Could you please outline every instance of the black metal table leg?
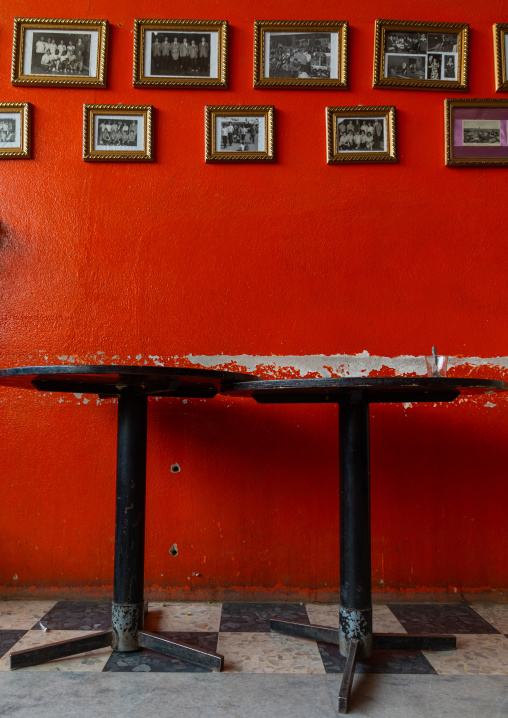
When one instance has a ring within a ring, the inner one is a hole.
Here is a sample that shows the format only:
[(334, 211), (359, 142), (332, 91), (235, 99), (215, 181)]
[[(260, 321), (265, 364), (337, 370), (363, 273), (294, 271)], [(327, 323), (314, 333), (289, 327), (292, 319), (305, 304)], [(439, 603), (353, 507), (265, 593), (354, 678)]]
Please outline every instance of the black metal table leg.
[(67, 657), (98, 648), (108, 646), (119, 652), (129, 652), (138, 650), (143, 647), (217, 671), (223, 670), (223, 656), (182, 644), (142, 631), (146, 606), (143, 596), (144, 588), (144, 553), (145, 531), (146, 475), (147, 419), (147, 396), (138, 390), (120, 389), (118, 401), (117, 461), (115, 549), (114, 574), (114, 591), (112, 607), (112, 630), (80, 638), (16, 652), (10, 654), (10, 669), (23, 668), (59, 658)]
[(361, 645), (359, 639), (352, 639), (349, 644), (348, 649), (347, 658), (343, 674), (339, 693), (338, 712), (341, 714), (345, 714), (348, 712), (349, 702), (354, 676), (354, 672), (357, 658), (358, 650)]

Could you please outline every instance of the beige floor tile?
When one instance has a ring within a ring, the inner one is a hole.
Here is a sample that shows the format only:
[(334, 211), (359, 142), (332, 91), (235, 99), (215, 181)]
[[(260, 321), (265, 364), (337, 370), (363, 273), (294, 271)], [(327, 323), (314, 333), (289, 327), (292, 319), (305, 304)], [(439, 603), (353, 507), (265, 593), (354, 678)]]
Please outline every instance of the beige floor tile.
[[(388, 607), (382, 604), (377, 604), (373, 606), (373, 631), (379, 633), (407, 633), (402, 625), (396, 618)], [(328, 626), (334, 628), (338, 628), (339, 624), (339, 604), (315, 604), (306, 604), (306, 607), (310, 622), (319, 625)]]
[(0, 603), (0, 630), (29, 630), (55, 605), (56, 601), (18, 600), (2, 600)]
[(476, 611), (495, 628), (503, 634), (508, 634), (508, 603), (499, 604), (488, 602), (474, 602), (469, 605)]
[(501, 635), (474, 634), (468, 635), (457, 635), (457, 649), (453, 651), (423, 651), (426, 657), (439, 675), (499, 675), (508, 676), (508, 638)]
[[(98, 650), (82, 653), (72, 657), (63, 658), (38, 665), (17, 670), (16, 674), (25, 671), (96, 672), (102, 671), (111, 653), (111, 648), (106, 647)], [(0, 661), (0, 671), (9, 671), (9, 653), (14, 651), (23, 650), (69, 639), (90, 635), (91, 632), (83, 631), (65, 631), (51, 630), (45, 631), (33, 630), (24, 635)]]
[(314, 641), (289, 637), (272, 633), (264, 633), (220, 632), (217, 653), (224, 655), (226, 672), (299, 674), (324, 674), (325, 670), (317, 645)]
[(219, 631), (221, 615), (222, 603), (216, 603), (188, 602), (184, 603), (170, 602), (149, 602), (148, 613), (145, 617), (144, 628), (150, 631), (191, 631), (214, 632)]

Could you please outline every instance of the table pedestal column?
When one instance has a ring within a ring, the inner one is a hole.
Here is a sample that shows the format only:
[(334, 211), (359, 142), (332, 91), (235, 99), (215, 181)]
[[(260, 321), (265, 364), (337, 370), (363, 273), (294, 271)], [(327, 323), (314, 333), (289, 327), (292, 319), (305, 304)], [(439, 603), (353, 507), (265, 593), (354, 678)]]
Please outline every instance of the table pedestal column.
[(140, 649), (138, 634), (143, 627), (144, 603), (143, 599), (146, 485), (147, 407), (147, 397), (143, 395), (131, 395), (123, 392), (118, 401), (117, 465), (114, 586), (112, 613), (113, 649), (120, 651), (131, 651)]

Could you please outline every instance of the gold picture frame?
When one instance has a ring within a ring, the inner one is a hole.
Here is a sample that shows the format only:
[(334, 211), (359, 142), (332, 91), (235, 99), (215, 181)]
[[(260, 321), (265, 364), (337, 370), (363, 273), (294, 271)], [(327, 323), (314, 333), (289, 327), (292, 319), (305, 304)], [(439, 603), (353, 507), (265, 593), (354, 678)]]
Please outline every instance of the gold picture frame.
[(445, 162), (446, 166), (465, 167), (508, 166), (508, 99), (445, 99)]
[(227, 88), (227, 20), (164, 20), (134, 19), (134, 59), (133, 82), (134, 87), (204, 87)]
[(10, 102), (0, 102), (0, 159), (25, 158), (31, 158), (30, 128), (31, 112), (31, 105), (27, 102), (18, 103)]
[(152, 135), (153, 117), (153, 107), (149, 105), (109, 105), (85, 104), (83, 112), (83, 160), (89, 161), (142, 162), (150, 162), (154, 160)]
[(108, 25), (108, 20), (56, 19), (14, 18), (14, 27), (11, 81), (14, 86), (34, 85), (41, 86), (58, 86), (62, 87), (91, 86), (104, 88), (106, 84), (106, 72)]
[(395, 106), (362, 106), (347, 107), (326, 107), (327, 127), (327, 164), (344, 163), (397, 163), (396, 147)]
[(377, 19), (375, 25), (375, 42), (373, 87), (380, 89), (387, 87), (399, 89), (441, 90), (467, 91), (468, 41), (469, 25), (462, 23), (425, 22), (386, 20)]
[(493, 25), (495, 62), (495, 70), (496, 92), (508, 91), (508, 23), (498, 23)]
[(274, 106), (205, 106), (205, 162), (274, 162)]
[(281, 88), (291, 87), (347, 89), (347, 51), (348, 21), (255, 21), (254, 34), (254, 88), (273, 86)]

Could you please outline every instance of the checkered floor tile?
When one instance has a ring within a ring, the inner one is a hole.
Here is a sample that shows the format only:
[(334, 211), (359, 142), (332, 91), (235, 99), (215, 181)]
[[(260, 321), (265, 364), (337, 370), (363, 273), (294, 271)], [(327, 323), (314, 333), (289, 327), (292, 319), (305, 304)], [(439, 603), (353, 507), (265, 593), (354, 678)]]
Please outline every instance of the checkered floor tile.
[[(337, 627), (339, 606), (327, 604), (277, 603), (154, 602), (150, 604), (144, 627), (165, 637), (224, 655), (224, 672), (240, 673), (319, 674), (343, 672), (345, 660), (334, 645), (270, 633), (269, 618), (275, 618)], [(468, 675), (508, 675), (508, 604), (483, 603), (459, 604), (398, 604), (374, 605), (374, 630), (378, 632), (411, 633), (449, 633), (457, 635), (457, 649), (453, 651), (375, 651), (371, 658), (358, 664), (357, 673)], [(59, 601), (0, 601), (0, 671), (9, 671), (9, 653), (109, 629), (111, 623), (109, 602)], [(22, 670), (98, 672), (207, 672), (203, 668), (144, 649), (131, 653), (116, 653), (104, 648)]]

